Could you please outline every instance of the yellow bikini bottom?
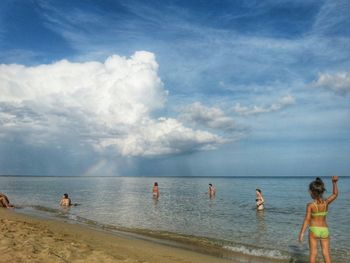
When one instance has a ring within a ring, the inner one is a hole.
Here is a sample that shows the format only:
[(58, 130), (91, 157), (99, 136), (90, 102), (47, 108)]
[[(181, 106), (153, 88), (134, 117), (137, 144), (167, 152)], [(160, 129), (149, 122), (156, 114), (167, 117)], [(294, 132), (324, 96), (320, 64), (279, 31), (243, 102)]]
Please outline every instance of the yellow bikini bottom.
[(312, 234), (313, 232), (313, 235), (317, 238), (328, 238), (329, 236), (329, 231), (328, 227), (311, 226), (310, 225), (309, 229)]

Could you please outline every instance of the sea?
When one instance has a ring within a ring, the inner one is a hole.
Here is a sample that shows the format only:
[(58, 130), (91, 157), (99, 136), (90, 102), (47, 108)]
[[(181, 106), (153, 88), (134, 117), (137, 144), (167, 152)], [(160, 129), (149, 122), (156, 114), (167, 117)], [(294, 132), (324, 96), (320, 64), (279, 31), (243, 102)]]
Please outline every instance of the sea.
[[(303, 243), (298, 243), (298, 235), (305, 215), (306, 205), (311, 199), (307, 186), (315, 178), (307, 177), (134, 177), (75, 177), (53, 176), (48, 177), (34, 176), (0, 176), (0, 191), (8, 196), (18, 212), (46, 218), (54, 218), (74, 224), (82, 224), (116, 234), (121, 234), (205, 253), (239, 262), (308, 262), (308, 251), (307, 232)], [(331, 235), (331, 253), (333, 262), (345, 263), (350, 261), (350, 177), (341, 177), (339, 181), (339, 197), (330, 205), (327, 219)], [(257, 212), (255, 206), (255, 188), (261, 188), (265, 201), (265, 211)], [(60, 197), (67, 192), (76, 206), (64, 209), (59, 207)], [(160, 196), (158, 200), (152, 198), (152, 185), (158, 181)], [(217, 192), (215, 198), (210, 198), (207, 193), (209, 182), (215, 186)], [(325, 197), (332, 193), (331, 177), (324, 179), (327, 190)], [(320, 249), (319, 260), (323, 262)]]

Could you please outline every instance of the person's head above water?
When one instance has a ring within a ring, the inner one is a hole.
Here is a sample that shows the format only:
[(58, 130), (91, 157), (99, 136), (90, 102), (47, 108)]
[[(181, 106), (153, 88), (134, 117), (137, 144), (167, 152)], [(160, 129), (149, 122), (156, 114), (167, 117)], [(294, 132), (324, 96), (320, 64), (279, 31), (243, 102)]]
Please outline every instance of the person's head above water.
[(154, 186), (158, 186), (158, 183), (156, 182), (155, 181)]
[(68, 194), (66, 193), (62, 196), (64, 196), (64, 198), (68, 198)]
[(261, 190), (258, 188), (255, 190), (260, 193), (261, 193)]
[(209, 182), (209, 186), (212, 186), (211, 182), (210, 184)]
[(326, 190), (323, 182), (318, 176), (316, 179), (309, 184), (309, 189), (311, 196), (313, 199), (322, 198), (323, 194)]

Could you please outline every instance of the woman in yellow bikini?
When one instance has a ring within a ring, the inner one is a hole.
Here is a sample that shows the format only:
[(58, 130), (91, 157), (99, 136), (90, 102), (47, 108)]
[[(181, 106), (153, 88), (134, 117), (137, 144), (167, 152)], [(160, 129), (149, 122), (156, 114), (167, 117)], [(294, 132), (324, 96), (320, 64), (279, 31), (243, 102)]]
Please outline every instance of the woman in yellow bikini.
[(305, 230), (309, 225), (309, 245), (310, 249), (309, 262), (314, 263), (316, 262), (318, 241), (320, 241), (322, 249), (322, 252), (325, 263), (331, 263), (331, 260), (329, 250), (330, 243), (328, 225), (327, 227), (326, 217), (328, 212), (328, 208), (329, 204), (333, 202), (337, 198), (338, 194), (338, 188), (337, 186), (338, 176), (332, 176), (333, 191), (332, 195), (325, 199), (324, 200), (322, 196), (326, 189), (322, 180), (318, 176), (316, 180), (310, 183), (309, 188), (310, 194), (314, 201), (307, 204), (306, 215), (299, 236), (299, 241), (302, 242)]

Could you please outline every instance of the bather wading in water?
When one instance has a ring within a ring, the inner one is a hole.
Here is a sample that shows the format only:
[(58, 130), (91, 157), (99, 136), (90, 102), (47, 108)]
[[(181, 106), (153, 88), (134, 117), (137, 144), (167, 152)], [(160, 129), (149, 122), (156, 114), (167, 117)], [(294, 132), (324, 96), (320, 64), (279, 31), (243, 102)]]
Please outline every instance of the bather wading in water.
[(152, 195), (154, 199), (158, 199), (160, 195), (159, 191), (158, 184), (159, 183), (155, 182), (152, 190)]
[(67, 193), (65, 193), (62, 198), (60, 202), (60, 206), (64, 207), (68, 207), (72, 206), (72, 203), (70, 198), (69, 198)]
[(209, 182), (208, 193), (210, 198), (211, 198), (215, 197), (216, 193), (216, 190), (214, 186), (210, 183)]
[(264, 199), (262, 195), (262, 191), (260, 189), (256, 189), (256, 207), (257, 211), (263, 211), (264, 209)]

